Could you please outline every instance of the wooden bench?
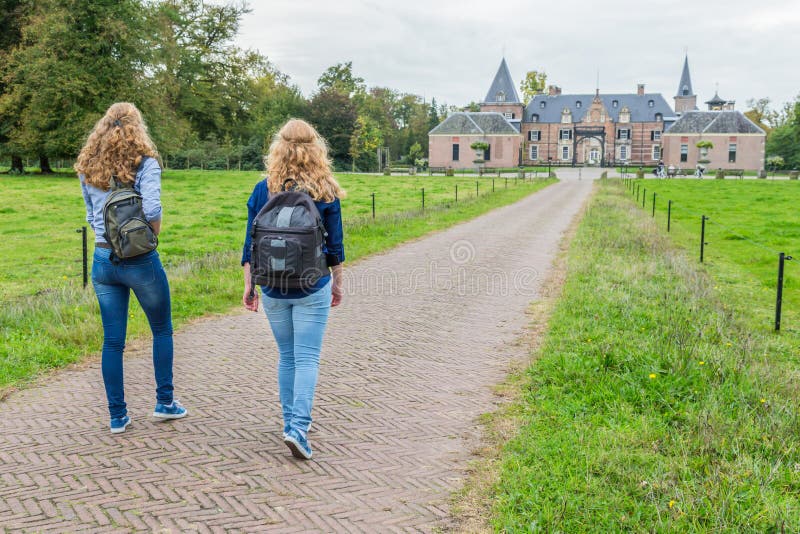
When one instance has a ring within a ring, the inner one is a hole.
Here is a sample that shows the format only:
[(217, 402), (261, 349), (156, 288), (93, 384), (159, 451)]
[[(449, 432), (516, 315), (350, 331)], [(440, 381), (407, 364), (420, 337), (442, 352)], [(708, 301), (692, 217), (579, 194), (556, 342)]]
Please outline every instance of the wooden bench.
[(744, 169), (725, 169), (724, 172), (726, 176), (735, 176), (739, 178), (739, 179), (743, 179), (744, 173), (745, 173)]
[(436, 173), (446, 174), (446, 167), (428, 167), (429, 175), (430, 176)]

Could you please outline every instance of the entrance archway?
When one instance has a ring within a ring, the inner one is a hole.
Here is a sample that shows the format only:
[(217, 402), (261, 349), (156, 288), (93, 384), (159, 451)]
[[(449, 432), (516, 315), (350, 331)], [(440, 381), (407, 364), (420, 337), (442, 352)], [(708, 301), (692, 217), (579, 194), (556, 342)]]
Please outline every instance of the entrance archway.
[[(601, 127), (575, 127), (573, 142), (573, 165), (577, 164), (577, 153), (578, 144), (586, 140), (593, 139), (597, 140), (599, 143), (599, 160), (594, 161), (604, 168), (606, 164), (605, 151), (605, 128)], [(590, 146), (590, 153), (595, 152), (596, 148)]]

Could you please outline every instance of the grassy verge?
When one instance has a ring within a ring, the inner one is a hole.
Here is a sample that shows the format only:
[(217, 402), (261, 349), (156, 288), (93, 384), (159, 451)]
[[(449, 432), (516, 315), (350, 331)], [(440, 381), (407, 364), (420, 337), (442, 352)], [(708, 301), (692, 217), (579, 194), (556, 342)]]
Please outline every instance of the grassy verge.
[(651, 219), (630, 201), (620, 184), (604, 183), (601, 187), (576, 235), (567, 259), (568, 277), (536, 361), (520, 380), (519, 401), (494, 418), (494, 425), (518, 427), (517, 435), (503, 449), (497, 483), (493, 487), (492, 525), (497, 531), (522, 532), (764, 532), (796, 529), (800, 522), (800, 455), (796, 440), (800, 426), (796, 410), (798, 353), (792, 336), (781, 337), (752, 331), (722, 308), (712, 279), (661, 234)]
[[(44, 371), (79, 361), (83, 355), (98, 351), (103, 340), (98, 310), (91, 284), (85, 291), (81, 286), (80, 241), (75, 229), (83, 224), (84, 210), (77, 180), (73, 177), (43, 177), (25, 176), (0, 178), (0, 287), (0, 395)], [(240, 257), (246, 218), (245, 203), (258, 177), (258, 173), (172, 171), (165, 174), (162, 186), (165, 217), (159, 250), (170, 278), (175, 326), (200, 316), (228, 311), (239, 303), (241, 279)], [(495, 193), (491, 194), (491, 179), (481, 179), (476, 197), (475, 179), (464, 180), (440, 177), (380, 177), (357, 175), (338, 175), (349, 196), (343, 203), (346, 249), (349, 262), (454, 224), (519, 199), (547, 185), (553, 181), (524, 181), (497, 182)], [(149, 334), (146, 319), (133, 298), (128, 329), (129, 339)], [(376, 192), (377, 218), (371, 219), (371, 193)], [(426, 187), (426, 211), (421, 213), (421, 188)], [(454, 185), (459, 184), (459, 202), (455, 204)]]

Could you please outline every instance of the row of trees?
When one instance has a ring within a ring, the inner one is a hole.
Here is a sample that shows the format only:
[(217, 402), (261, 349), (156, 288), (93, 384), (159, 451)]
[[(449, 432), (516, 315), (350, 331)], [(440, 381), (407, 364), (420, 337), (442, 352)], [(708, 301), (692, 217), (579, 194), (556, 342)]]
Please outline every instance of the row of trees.
[(767, 132), (766, 153), (767, 169), (800, 169), (800, 95), (798, 95), (793, 102), (786, 103), (779, 109), (772, 108), (770, 100), (766, 98), (748, 101), (749, 111), (745, 112), (747, 116)]
[(234, 46), (241, 18), (249, 12), (245, 2), (210, 3), (199, 0), (0, 0), (0, 156), (12, 160), (12, 171), (22, 172), (24, 158), (38, 159), (43, 172), (49, 172), (51, 158), (74, 157), (94, 123), (113, 101), (131, 101), (138, 105), (148, 121), (152, 135), (168, 166), (187, 166), (259, 168), (265, 147), (278, 127), (289, 117), (303, 117), (314, 123), (330, 143), (332, 156), (339, 167), (377, 169), (376, 149), (387, 146), (395, 159), (412, 151), (427, 153), (427, 131), (438, 123), (445, 109), (418, 97), (386, 88), (366, 88), (363, 80), (353, 74), (351, 62), (335, 65), (321, 74), (316, 91), (309, 99), (261, 54)]

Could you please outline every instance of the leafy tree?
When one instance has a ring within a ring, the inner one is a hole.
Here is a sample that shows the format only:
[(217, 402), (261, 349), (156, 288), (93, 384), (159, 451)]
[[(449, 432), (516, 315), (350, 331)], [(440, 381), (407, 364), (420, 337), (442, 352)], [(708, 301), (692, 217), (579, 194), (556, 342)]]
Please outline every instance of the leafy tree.
[(420, 143), (416, 142), (409, 148), (408, 157), (409, 162), (413, 165), (416, 165), (418, 161), (422, 159), (425, 155), (422, 147)]
[(357, 117), (356, 107), (347, 95), (333, 89), (327, 89), (317, 92), (313, 97), (309, 106), (308, 117), (310, 121), (329, 144), (331, 156), (340, 166), (352, 161), (349, 157), (350, 147), (350, 140), (354, 130)]
[(333, 90), (351, 97), (358, 93), (363, 93), (365, 90), (364, 79), (353, 75), (352, 62), (348, 62), (337, 64), (328, 68), (320, 77), (317, 82), (319, 91)]
[(49, 172), (49, 155), (76, 154), (87, 132), (105, 109), (116, 100), (136, 100), (143, 67), (141, 55), (144, 48), (141, 37), (144, 32), (141, 4), (135, 0), (121, 0), (114, 2), (99, 2), (87, 0), (39, 0), (21, 30), (21, 41), (6, 57), (5, 92), (0, 98), (0, 113), (11, 125), (6, 132), (6, 152), (39, 155), (42, 172)]
[(355, 122), (355, 127), (350, 142), (350, 154), (354, 166), (361, 170), (371, 170), (377, 166), (377, 149), (383, 146), (383, 136), (378, 124), (372, 118), (365, 116), (359, 116)]
[(528, 71), (525, 77), (520, 84), (520, 89), (523, 95), (522, 97), (524, 102), (529, 102), (534, 96), (544, 92), (546, 86), (547, 74), (543, 71), (531, 70), (533, 71)]
[[(0, 98), (6, 91), (4, 80), (9, 63), (8, 57), (14, 47), (18, 45), (22, 37), (22, 27), (27, 16), (31, 13), (33, 5), (32, 0), (0, 0)], [(3, 149), (8, 141), (6, 134), (14, 127), (14, 117), (10, 115), (0, 115), (0, 153), (7, 152)], [(10, 173), (24, 173), (22, 157), (17, 153), (7, 153), (12, 159)]]
[(768, 134), (776, 124), (778, 113), (770, 108), (770, 98), (761, 98), (757, 100), (753, 99), (748, 100), (747, 104), (750, 109), (743, 114)]

